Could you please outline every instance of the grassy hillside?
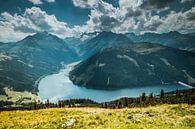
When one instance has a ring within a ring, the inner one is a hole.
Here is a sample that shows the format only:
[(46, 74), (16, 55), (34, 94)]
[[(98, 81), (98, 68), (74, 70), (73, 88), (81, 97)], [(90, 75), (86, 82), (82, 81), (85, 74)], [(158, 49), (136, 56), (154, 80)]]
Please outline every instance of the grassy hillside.
[(45, 109), (26, 111), (8, 111), (0, 112), (0, 128), (20, 128), (24, 129), (31, 128), (44, 128), (46, 129), (51, 128), (84, 129), (132, 129), (130, 128), (137, 129), (151, 129), (155, 128), (162, 129), (167, 129), (171, 128), (178, 129), (188, 129), (195, 128), (195, 105), (179, 104), (181, 105), (167, 105), (155, 106), (143, 108), (135, 108), (113, 109), (91, 108), (55, 108)]
[(3, 101), (9, 101), (15, 103), (27, 103), (32, 102), (36, 100), (36, 101), (39, 100), (39, 97), (34, 94), (31, 93), (26, 91), (22, 92), (20, 92), (14, 91), (6, 87), (5, 89), (4, 87), (4, 90), (6, 94), (7, 95), (0, 95), (0, 100)]

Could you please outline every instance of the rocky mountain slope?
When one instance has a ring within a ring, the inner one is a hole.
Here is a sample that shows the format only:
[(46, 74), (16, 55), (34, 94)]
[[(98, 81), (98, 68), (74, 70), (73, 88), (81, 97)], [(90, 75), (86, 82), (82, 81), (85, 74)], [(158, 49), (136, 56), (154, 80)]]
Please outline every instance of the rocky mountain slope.
[(39, 78), (45, 75), (55, 72), (61, 68), (62, 68), (62, 64), (70, 63), (70, 62), (74, 61), (77, 57), (75, 51), (68, 46), (67, 43), (57, 37), (46, 32), (41, 32), (43, 33), (38, 33), (32, 36), (29, 36), (22, 40), (18, 42), (14, 43), (8, 43), (0, 46), (0, 87), (1, 91), (0, 93), (3, 93), (3, 87), (7, 87), (12, 88), (17, 91), (37, 91), (37, 87), (36, 82)]
[(170, 47), (179, 49), (184, 50), (195, 52), (195, 37), (194, 33), (188, 34), (182, 34), (178, 32), (172, 31), (172, 32), (161, 34), (150, 33), (146, 33), (142, 35), (135, 35), (134, 33), (130, 33), (126, 34), (127, 37), (134, 42), (145, 42), (156, 43), (168, 46)]
[(83, 86), (89, 88), (105, 90), (111, 90), (138, 86), (155, 85), (167, 83), (175, 83), (179, 81), (189, 84), (195, 84), (195, 53), (180, 50), (163, 46), (162, 45), (147, 43), (142, 43), (136, 44), (127, 44), (115, 47), (108, 48), (104, 50), (99, 52), (85, 61), (84, 61), (79, 64), (71, 71), (69, 76), (73, 83), (79, 86)]
[(119, 46), (123, 44), (131, 42), (125, 35), (121, 34), (117, 34), (110, 32), (103, 31), (105, 32), (101, 32), (100, 34), (84, 43), (79, 46), (80, 48), (80, 53), (81, 57), (83, 57), (85, 59), (93, 55), (98, 52), (103, 50), (103, 49), (115, 46)]

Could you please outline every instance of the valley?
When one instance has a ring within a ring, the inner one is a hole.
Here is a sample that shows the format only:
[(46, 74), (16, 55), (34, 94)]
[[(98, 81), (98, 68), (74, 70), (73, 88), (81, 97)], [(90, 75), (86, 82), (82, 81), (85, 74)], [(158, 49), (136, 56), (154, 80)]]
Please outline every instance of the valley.
[(195, 0), (0, 0), (0, 129), (195, 129)]
[(148, 94), (153, 91), (156, 96), (162, 88), (167, 92), (177, 90), (188, 89), (177, 82), (181, 82), (193, 86), (195, 81), (194, 76), (195, 76), (194, 65), (195, 54), (189, 51), (185, 51), (153, 43), (139, 42), (141, 43), (134, 43), (133, 39), (125, 35), (108, 32), (102, 31), (104, 32), (92, 34), (83, 34), (82, 36), (88, 35), (88, 39), (83, 40), (71, 38), (63, 40), (53, 35), (46, 32), (42, 32), (25, 38), (22, 40), (15, 43), (7, 43), (0, 46), (0, 62), (1, 74), (0, 72), (1, 82), (0, 84), (1, 88), (2, 100), (12, 101), (4, 98), (11, 97), (5, 92), (4, 88), (6, 87), (14, 92), (29, 92), (39, 97), (43, 101), (48, 99), (54, 102), (63, 99), (88, 98), (100, 102), (115, 100), (121, 97), (137, 97), (144, 92)]
[(54, 74), (46, 76), (46, 77), (40, 80), (39, 85), (39, 90), (38, 95), (42, 101), (46, 101), (48, 99), (52, 102), (56, 102), (59, 100), (80, 99), (78, 98), (85, 99), (89, 99), (93, 100), (97, 102), (104, 102), (111, 101), (124, 97), (128, 97), (132, 98), (139, 97), (144, 91), (148, 96), (152, 91), (155, 95), (159, 95), (161, 89), (162, 89), (166, 92), (169, 92), (177, 90), (191, 89), (191, 87), (186, 87), (178, 83), (172, 84), (151, 85), (145, 86), (130, 87), (130, 88), (114, 90), (106, 90), (88, 89), (84, 87), (80, 87), (76, 85), (73, 84), (69, 78), (69, 73), (73, 68), (74, 70), (74, 66), (78, 64), (80, 62), (76, 62), (66, 66), (65, 69), (60, 70), (59, 73)]

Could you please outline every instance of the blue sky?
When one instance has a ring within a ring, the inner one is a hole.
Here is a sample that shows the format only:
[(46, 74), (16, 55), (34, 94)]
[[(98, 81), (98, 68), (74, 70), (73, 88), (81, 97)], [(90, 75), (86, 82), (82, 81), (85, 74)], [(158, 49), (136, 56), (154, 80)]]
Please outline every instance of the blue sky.
[(12, 14), (18, 13), (16, 14), (21, 14), (24, 12), (26, 8), (30, 8), (35, 6), (38, 7), (42, 10), (46, 11), (49, 15), (54, 14), (59, 21), (63, 21), (68, 23), (69, 26), (80, 25), (84, 24), (88, 19), (88, 15), (90, 14), (90, 9), (82, 9), (74, 6), (72, 1), (70, 0), (56, 0), (56, 1), (51, 3), (47, 2), (45, 2), (42, 4), (34, 4), (31, 2), (27, 0), (1, 0), (0, 3), (0, 12), (8, 12)]
[(128, 33), (133, 32), (137, 34), (142, 34), (147, 32), (158, 33), (166, 33), (170, 31), (177, 31), (181, 33), (190, 33), (194, 32), (195, 28), (195, 0), (0, 0), (0, 29), (4, 31), (0, 31), (0, 42), (9, 42), (16, 41), (20, 40), (29, 35), (39, 32), (43, 31), (47, 31), (51, 33), (56, 35), (61, 38), (72, 37), (78, 37), (84, 32), (88, 33), (106, 31), (111, 31), (117, 33)]

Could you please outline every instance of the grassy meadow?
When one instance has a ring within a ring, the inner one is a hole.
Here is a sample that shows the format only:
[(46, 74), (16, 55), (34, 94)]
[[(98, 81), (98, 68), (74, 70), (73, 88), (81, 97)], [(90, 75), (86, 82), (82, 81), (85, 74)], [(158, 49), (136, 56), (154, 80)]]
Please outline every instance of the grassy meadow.
[(0, 129), (8, 128), (23, 129), (50, 129), (48, 128), (54, 129), (59, 128), (59, 129), (63, 128), (68, 129), (195, 129), (195, 105), (180, 104), (172, 105), (164, 104), (166, 105), (161, 105), (142, 108), (132, 108), (114, 109), (92, 108), (93, 107), (87, 108), (88, 107), (82, 108), (52, 108), (36, 110), (26, 111), (6, 111), (0, 112)]

